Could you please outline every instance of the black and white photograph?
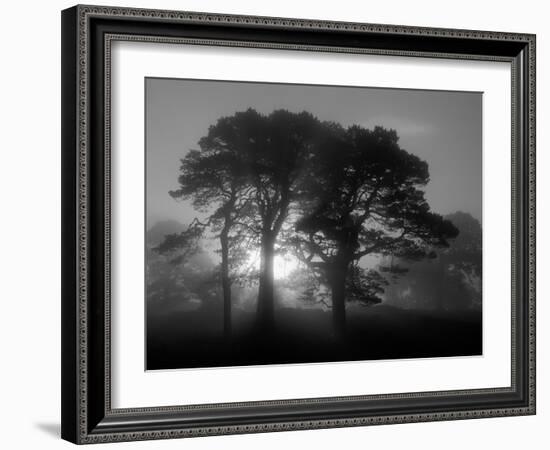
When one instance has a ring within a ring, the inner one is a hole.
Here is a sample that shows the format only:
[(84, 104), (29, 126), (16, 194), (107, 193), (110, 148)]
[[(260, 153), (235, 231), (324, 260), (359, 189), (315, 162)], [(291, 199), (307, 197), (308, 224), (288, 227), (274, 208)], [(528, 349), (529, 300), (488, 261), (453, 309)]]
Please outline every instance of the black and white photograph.
[(146, 293), (146, 370), (400, 359), (409, 358), (473, 357), (483, 355), (482, 336), (482, 92), (471, 92), (160, 78), (145, 78)]

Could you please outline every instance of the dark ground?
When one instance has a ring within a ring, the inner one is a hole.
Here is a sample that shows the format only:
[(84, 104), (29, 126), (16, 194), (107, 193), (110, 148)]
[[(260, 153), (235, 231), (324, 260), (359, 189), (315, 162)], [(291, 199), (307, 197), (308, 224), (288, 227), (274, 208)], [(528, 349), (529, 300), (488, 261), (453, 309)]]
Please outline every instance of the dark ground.
[(456, 356), (482, 355), (482, 334), (481, 311), (442, 312), (407, 310), (384, 305), (348, 308), (347, 333), (344, 339), (337, 341), (332, 337), (331, 313), (316, 309), (279, 309), (275, 311), (276, 329), (269, 337), (254, 328), (254, 314), (241, 311), (234, 311), (232, 339), (228, 341), (223, 336), (221, 311), (203, 310), (162, 313), (155, 313), (150, 307), (147, 316), (147, 370), (163, 369), (256, 365), (267, 364), (302, 363)]

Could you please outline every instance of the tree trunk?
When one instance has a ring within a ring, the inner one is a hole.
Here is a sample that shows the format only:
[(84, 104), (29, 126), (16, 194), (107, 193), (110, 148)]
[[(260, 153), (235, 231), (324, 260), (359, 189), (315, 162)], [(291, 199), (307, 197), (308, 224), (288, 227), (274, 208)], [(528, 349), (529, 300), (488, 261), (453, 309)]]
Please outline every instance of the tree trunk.
[(345, 300), (346, 294), (345, 289), (345, 285), (347, 274), (347, 265), (333, 268), (331, 271), (329, 279), (331, 288), (332, 310), (333, 326), (335, 337), (340, 338), (344, 337), (346, 326), (346, 309)]
[(275, 240), (272, 233), (263, 233), (261, 245), (261, 262), (259, 282), (258, 301), (258, 322), (262, 330), (268, 332), (273, 329), (274, 321), (274, 246)]
[(221, 273), (223, 297), (223, 312), (224, 334), (226, 338), (231, 338), (231, 310), (232, 306), (231, 301), (231, 283), (229, 275), (229, 246), (228, 231), (224, 229), (220, 235), (221, 249), (221, 256), (222, 260), (221, 265)]

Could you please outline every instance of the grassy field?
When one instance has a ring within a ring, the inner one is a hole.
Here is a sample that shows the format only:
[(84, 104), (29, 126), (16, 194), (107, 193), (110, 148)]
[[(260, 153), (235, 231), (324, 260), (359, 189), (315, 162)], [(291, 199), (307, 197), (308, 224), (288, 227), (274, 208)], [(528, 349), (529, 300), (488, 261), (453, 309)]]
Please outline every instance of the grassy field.
[(367, 360), (482, 355), (482, 328), (480, 311), (446, 312), (407, 310), (384, 305), (348, 308), (346, 336), (338, 340), (332, 335), (331, 312), (318, 309), (276, 309), (276, 328), (269, 336), (254, 327), (254, 313), (236, 310), (233, 314), (233, 331), (231, 339), (224, 338), (221, 311), (196, 310), (165, 313), (150, 311), (148, 315), (147, 332), (147, 370), (178, 368), (210, 367)]

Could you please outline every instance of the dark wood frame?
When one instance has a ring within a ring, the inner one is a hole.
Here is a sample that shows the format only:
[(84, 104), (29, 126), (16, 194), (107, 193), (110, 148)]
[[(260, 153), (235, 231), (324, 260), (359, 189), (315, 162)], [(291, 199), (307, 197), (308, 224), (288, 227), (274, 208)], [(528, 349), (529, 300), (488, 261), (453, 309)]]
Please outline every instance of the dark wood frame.
[[(379, 424), (535, 414), (535, 35), (287, 19), (89, 6), (76, 6), (62, 12), (62, 438), (77, 443), (87, 443)], [(507, 61), (512, 64), (512, 212), (512, 385), (503, 388), (307, 399), (224, 404), (128, 409), (112, 409), (110, 399), (110, 106), (110, 43), (114, 40), (135, 40), (216, 45), (447, 58)]]

